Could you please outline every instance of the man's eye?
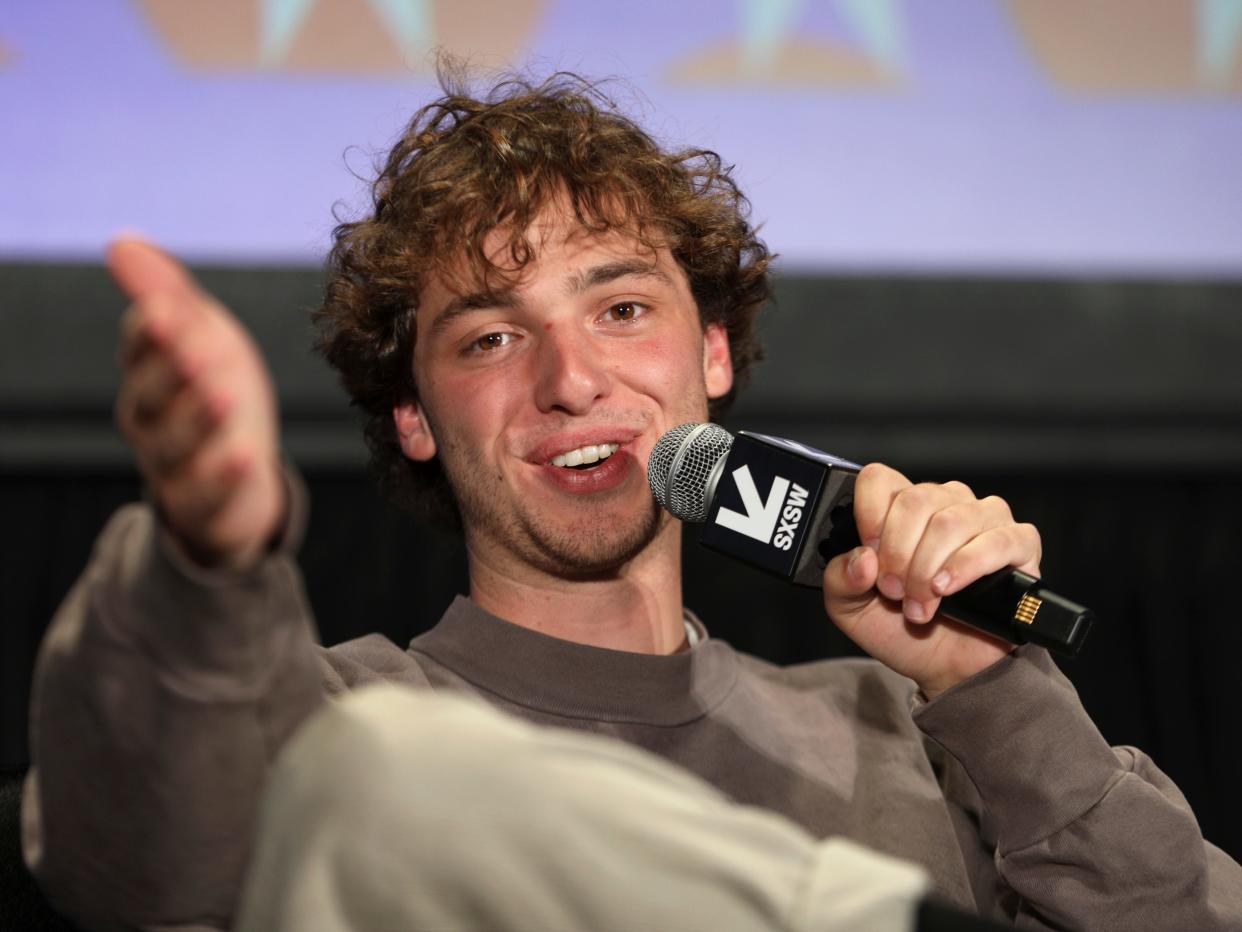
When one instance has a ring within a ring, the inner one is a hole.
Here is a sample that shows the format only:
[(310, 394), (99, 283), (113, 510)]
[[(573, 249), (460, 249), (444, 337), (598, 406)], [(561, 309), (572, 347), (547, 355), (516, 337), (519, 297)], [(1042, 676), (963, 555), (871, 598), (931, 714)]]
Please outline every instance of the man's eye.
[(645, 310), (644, 306), (636, 302), (621, 302), (610, 307), (607, 312), (608, 316), (615, 321), (626, 322), (630, 321), (642, 315)]
[(492, 332), (484, 335), (471, 343), (470, 349), (478, 351), (487, 352), (501, 348), (511, 342), (513, 334), (505, 332)]

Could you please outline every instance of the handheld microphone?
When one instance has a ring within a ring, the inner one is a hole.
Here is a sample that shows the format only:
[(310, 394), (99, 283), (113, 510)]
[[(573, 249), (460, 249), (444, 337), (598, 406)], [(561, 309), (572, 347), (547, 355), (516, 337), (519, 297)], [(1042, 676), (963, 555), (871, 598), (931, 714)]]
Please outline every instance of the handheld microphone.
[[(649, 484), (658, 502), (682, 521), (703, 524), (701, 544), (803, 586), (822, 588), (823, 570), (831, 559), (860, 545), (853, 512), (853, 490), (860, 465), (789, 440), (741, 430), (736, 437), (717, 425), (686, 423), (664, 434), (653, 448), (648, 465)], [(1035, 643), (1068, 658), (1078, 654), (1094, 620), (1093, 612), (1047, 589), (1038, 578), (1011, 567), (989, 574), (941, 600), (939, 614), (1011, 643)]]

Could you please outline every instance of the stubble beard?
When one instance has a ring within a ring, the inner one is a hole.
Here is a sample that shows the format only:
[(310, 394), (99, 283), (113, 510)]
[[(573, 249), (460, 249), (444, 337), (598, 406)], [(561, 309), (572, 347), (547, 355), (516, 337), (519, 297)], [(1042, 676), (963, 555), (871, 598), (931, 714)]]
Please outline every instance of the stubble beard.
[[(517, 517), (521, 532), (518, 539), (529, 545), (528, 561), (557, 576), (574, 579), (593, 579), (614, 577), (652, 543), (662, 528), (667, 517), (652, 498), (650, 505), (644, 512), (618, 518), (615, 512), (604, 510), (597, 520), (576, 521), (572, 527), (540, 520), (540, 515), (523, 512)], [(598, 510), (587, 508), (588, 514)]]
[(511, 557), (548, 575), (566, 579), (598, 579), (615, 577), (626, 565), (637, 557), (655, 540), (670, 518), (650, 496), (643, 510), (586, 501), (576, 507), (577, 516), (569, 522), (554, 520), (528, 506), (508, 507), (512, 494), (499, 478), (488, 482), (470, 471), (464, 459), (454, 456), (450, 447), (442, 450), (442, 460), (469, 542), (489, 540)]

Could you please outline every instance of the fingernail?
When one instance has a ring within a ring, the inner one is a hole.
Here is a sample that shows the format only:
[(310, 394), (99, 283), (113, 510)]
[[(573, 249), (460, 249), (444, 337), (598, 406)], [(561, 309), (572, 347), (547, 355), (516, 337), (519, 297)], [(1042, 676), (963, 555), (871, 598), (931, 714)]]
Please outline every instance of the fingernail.
[(922, 622), (927, 620), (927, 612), (923, 603), (912, 599), (908, 599), (903, 602), (903, 613), (909, 620), (917, 622)]
[(869, 548), (878, 552), (879, 544), (879, 538), (872, 538), (863, 542), (864, 546)]
[(902, 580), (894, 574), (889, 573), (880, 577), (877, 586), (884, 595), (889, 598), (895, 600), (901, 600), (904, 596), (904, 585)]
[(860, 571), (859, 567), (860, 559), (866, 551), (865, 547), (858, 547), (851, 551), (846, 568), (847, 576), (857, 583)]
[(933, 577), (931, 581), (933, 588), (938, 594), (943, 595), (950, 583), (951, 579), (951, 574), (946, 570), (942, 570)]

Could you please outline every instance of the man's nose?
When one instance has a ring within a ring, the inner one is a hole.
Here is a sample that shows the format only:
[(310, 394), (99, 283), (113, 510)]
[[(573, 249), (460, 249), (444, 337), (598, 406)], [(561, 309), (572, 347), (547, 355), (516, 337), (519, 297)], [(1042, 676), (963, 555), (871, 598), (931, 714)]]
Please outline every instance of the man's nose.
[(593, 404), (608, 393), (611, 380), (602, 351), (587, 334), (576, 331), (572, 327), (561, 325), (549, 328), (542, 334), (537, 360), (538, 369), (535, 398), (538, 408), (545, 412), (560, 410), (576, 415), (587, 413)]

